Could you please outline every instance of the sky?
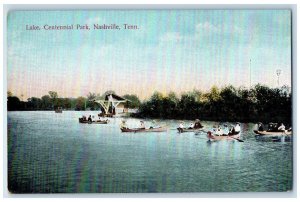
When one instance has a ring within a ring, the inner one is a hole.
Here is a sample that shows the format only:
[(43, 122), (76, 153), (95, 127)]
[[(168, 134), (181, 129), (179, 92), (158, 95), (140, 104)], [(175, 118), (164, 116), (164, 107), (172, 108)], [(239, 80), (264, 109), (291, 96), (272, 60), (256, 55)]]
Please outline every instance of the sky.
[[(250, 87), (258, 83), (272, 87), (278, 87), (276, 70), (281, 69), (279, 84), (291, 86), (291, 12), (287, 10), (98, 10), (96, 11), (15, 11), (9, 13), (7, 24), (7, 87), (13, 94), (26, 99), (30, 97), (41, 97), (51, 91), (57, 91), (60, 97), (72, 97), (85, 96), (90, 92), (101, 94), (108, 90), (114, 90), (118, 95), (131, 94), (136, 94), (142, 99), (147, 99), (156, 91), (166, 94), (172, 90), (178, 94), (189, 91), (195, 90), (207, 91), (214, 85), (221, 87), (228, 85)], [(43, 30), (44, 25), (55, 25), (59, 26), (74, 25), (74, 30)], [(105, 25), (115, 24), (120, 26), (120, 30), (100, 30), (94, 29), (94, 24)], [(90, 26), (90, 30), (76, 30), (77, 24)], [(124, 24), (136, 25), (137, 29), (124, 29)], [(31, 25), (39, 26), (41, 30), (27, 30)]]

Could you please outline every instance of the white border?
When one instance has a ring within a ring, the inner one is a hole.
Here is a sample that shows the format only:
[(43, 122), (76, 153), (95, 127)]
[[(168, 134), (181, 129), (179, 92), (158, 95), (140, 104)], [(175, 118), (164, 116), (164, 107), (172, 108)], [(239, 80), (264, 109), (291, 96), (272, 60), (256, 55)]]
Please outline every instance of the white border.
[[(219, 4), (212, 0), (209, 5), (188, 5), (184, 3), (195, 3), (187, 0), (176, 5), (167, 5), (163, 4), (155, 5), (132, 5), (126, 4), (112, 5), (123, 2), (112, 0), (110, 5), (79, 5), (80, 3), (76, 2), (72, 5), (63, 4), (57, 5), (50, 4), (36, 5), (17, 5), (14, 3), (23, 3), (23, 1), (16, 0), (16, 1), (9, 0), (4, 2), (7, 4), (12, 3), (15, 5), (5, 5), (1, 8), (3, 27), (3, 29), (0, 29), (0, 34), (3, 46), (3, 54), (1, 54), (1, 59), (4, 69), (0, 72), (4, 82), (0, 84), (0, 88), (4, 91), (0, 95), (0, 101), (3, 101), (3, 105), (1, 102), (0, 117), (3, 117), (3, 122), (1, 122), (1, 129), (3, 126), (3, 135), (1, 139), (3, 147), (3, 160), (1, 170), (0, 170), (3, 175), (3, 183), (0, 184), (1, 194), (3, 193), (4, 198), (76, 198), (128, 198), (132, 197), (133, 198), (171, 198), (175, 197), (180, 198), (193, 198), (198, 197), (202, 198), (211, 197), (221, 198), (228, 197), (238, 198), (243, 197), (265, 198), (272, 197), (278, 198), (291, 197), (296, 197), (298, 188), (297, 185), (297, 156), (297, 139), (294, 142), (294, 165), (293, 170), (294, 174), (293, 187), (293, 192), (251, 193), (195, 193), (147, 194), (50, 194), (33, 194), (10, 194), (7, 190), (7, 139), (6, 134), (7, 128), (6, 95), (6, 20), (7, 12), (11, 10), (63, 10), (88, 9), (92, 10), (99, 9), (291, 9), (292, 11), (293, 22), (292, 27), (293, 35), (292, 68), (293, 106), (293, 126), (296, 126), (298, 122), (297, 117), (298, 112), (297, 103), (298, 94), (296, 90), (298, 86), (296, 76), (300, 71), (297, 71), (297, 25), (300, 21), (297, 21), (297, 5), (265, 4), (266, 3), (275, 3), (272, 1), (263, 1), (264, 4), (254, 5), (238, 4), (234, 5), (228, 4)], [(153, 0), (152, 3), (168, 3), (163, 0), (159, 1)], [(31, 3), (42, 3), (38, 1), (28, 1)], [(58, 3), (63, 2), (55, 0), (50, 2)], [(131, 1), (131, 3), (140, 3), (140, 1)], [(240, 1), (230, 1), (233, 3), (240, 3)], [(297, 127), (293, 129), (297, 135)], [(83, 3), (90, 3), (90, 0), (87, 0)], [(297, 138), (295, 134), (293, 138)], [(288, 4), (288, 1), (283, 2)], [(296, 3), (296, 1), (291, 2)]]

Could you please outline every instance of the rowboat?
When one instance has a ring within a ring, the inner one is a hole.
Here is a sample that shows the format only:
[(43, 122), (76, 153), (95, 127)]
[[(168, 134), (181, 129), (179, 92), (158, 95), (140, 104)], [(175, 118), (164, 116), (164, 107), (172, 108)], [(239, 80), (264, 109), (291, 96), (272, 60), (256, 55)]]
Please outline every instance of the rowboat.
[(90, 124), (106, 124), (110, 121), (108, 120), (99, 121), (101, 120), (94, 121), (91, 121), (85, 120), (81, 118), (79, 118), (79, 123), (82, 123), (87, 124), (85, 123)]
[(190, 132), (198, 132), (202, 131), (204, 127), (203, 126), (200, 128), (177, 128), (177, 129), (179, 133)]
[(62, 113), (62, 108), (61, 107), (57, 107), (59, 108), (55, 109), (55, 113)]
[(140, 132), (163, 132), (167, 131), (167, 127), (161, 127), (157, 128), (152, 128), (146, 129), (136, 128), (132, 129), (126, 128), (120, 128), (122, 132), (135, 132), (133, 133)]
[(213, 141), (228, 140), (234, 140), (243, 141), (238, 138), (240, 138), (240, 134), (230, 135), (223, 135), (217, 136), (219, 135), (214, 135), (209, 131), (207, 134), (207, 139), (208, 137), (209, 141)]
[(254, 132), (256, 135), (257, 136), (264, 136), (271, 137), (286, 136), (290, 136), (292, 135), (292, 131), (286, 131), (288, 130), (275, 132), (267, 131), (260, 131), (254, 130)]

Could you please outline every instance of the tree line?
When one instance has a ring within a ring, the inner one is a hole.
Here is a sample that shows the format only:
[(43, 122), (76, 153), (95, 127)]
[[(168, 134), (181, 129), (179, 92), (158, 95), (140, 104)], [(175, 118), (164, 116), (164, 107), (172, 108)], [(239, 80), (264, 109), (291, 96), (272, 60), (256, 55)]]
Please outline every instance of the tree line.
[[(172, 91), (166, 95), (156, 91), (148, 100), (141, 102), (137, 95), (128, 95), (121, 96), (131, 101), (125, 103), (125, 107), (132, 108), (138, 108), (138, 113), (131, 116), (142, 118), (186, 119), (190, 120), (195, 119), (217, 121), (224, 121), (255, 122), (259, 121), (264, 122), (281, 122), (291, 124), (292, 112), (292, 96), (288, 86), (283, 86), (279, 88), (271, 88), (258, 84), (251, 89), (247, 89), (242, 87), (236, 88), (230, 85), (220, 88), (214, 86), (207, 92), (195, 90), (178, 95)], [(95, 99), (104, 99), (105, 95), (116, 92), (112, 91), (107, 91), (102, 95), (93, 93), (89, 93), (86, 97), (70, 98), (59, 98), (57, 92), (49, 91), (49, 95), (45, 95), (40, 98), (34, 97), (29, 98), (26, 102), (22, 101), (17, 97), (8, 92), (8, 111), (19, 110), (52, 110), (61, 107), (65, 110), (102, 110), (100, 105), (92, 101)]]
[(196, 90), (184, 93), (178, 96), (173, 92), (170, 92), (167, 96), (159, 92), (155, 92), (150, 99), (142, 103), (139, 108), (139, 113), (134, 116), (142, 118), (156, 118), (179, 119), (195, 119), (215, 121), (223, 121), (256, 122), (260, 121), (265, 123), (272, 122), (282, 122), (287, 124), (291, 124), (292, 112), (292, 97), (288, 86), (284, 86), (280, 88), (271, 88), (258, 84), (251, 89), (247, 89), (242, 87), (238, 88), (231, 86), (226, 86), (220, 89), (214, 85), (209, 92), (203, 92)]
[[(60, 98), (57, 92), (53, 91), (49, 91), (47, 95), (42, 96), (41, 98), (35, 97), (28, 98), (27, 101), (22, 101), (10, 91), (7, 92), (7, 107), (8, 111), (19, 111), (42, 110), (53, 110), (59, 108), (59, 107), (65, 110), (75, 110), (79, 111), (84, 110), (102, 110), (102, 108), (99, 104), (94, 102), (95, 99), (104, 99), (106, 95), (112, 93), (116, 92), (109, 90), (102, 94), (102, 95), (94, 93), (89, 92), (89, 94), (85, 97), (81, 96), (76, 98)], [(129, 100), (132, 102), (126, 102), (125, 107), (133, 108), (137, 108), (140, 104), (140, 99), (135, 95), (131, 95), (127, 94), (121, 97)]]

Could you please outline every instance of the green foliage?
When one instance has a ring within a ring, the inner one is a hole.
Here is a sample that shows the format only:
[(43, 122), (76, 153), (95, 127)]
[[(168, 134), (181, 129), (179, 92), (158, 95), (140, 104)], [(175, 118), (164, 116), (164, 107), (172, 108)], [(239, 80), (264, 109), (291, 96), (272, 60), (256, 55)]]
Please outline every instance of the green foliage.
[(138, 95), (130, 94), (132, 95), (127, 94), (122, 97), (128, 100), (130, 100), (125, 103), (125, 107), (130, 108), (137, 108), (139, 107), (141, 103), (138, 97), (136, 96)]
[(219, 90), (216, 86), (212, 87), (209, 92), (205, 93), (198, 91), (187, 92), (181, 95), (179, 100), (174, 93), (170, 93), (167, 97), (163, 97), (161, 93), (155, 92), (150, 99), (142, 103), (140, 107), (138, 116), (142, 117), (157, 118), (193, 119), (221, 121), (229, 121), (252, 122), (260, 121), (265, 122), (280, 122), (291, 123), (291, 110), (292, 112), (291, 97), (288, 87), (274, 88), (274, 89), (264, 86), (258, 84), (252, 89), (241, 88), (237, 89), (232, 86), (227, 86)]

